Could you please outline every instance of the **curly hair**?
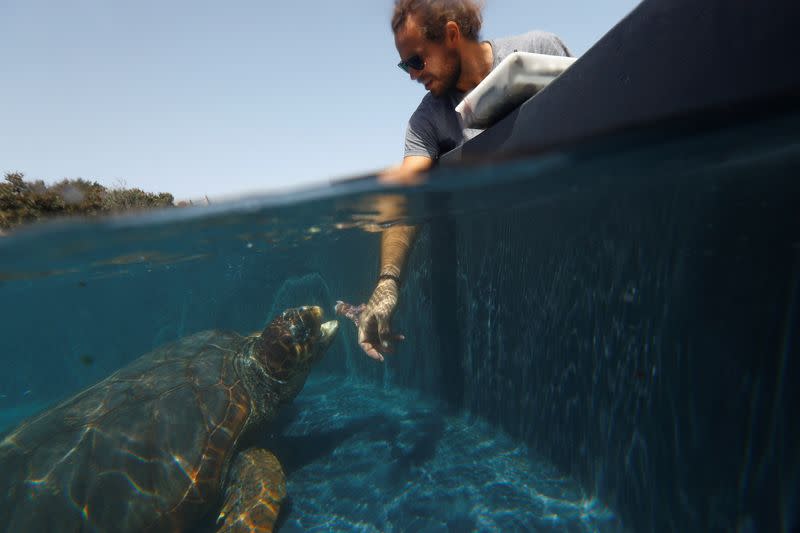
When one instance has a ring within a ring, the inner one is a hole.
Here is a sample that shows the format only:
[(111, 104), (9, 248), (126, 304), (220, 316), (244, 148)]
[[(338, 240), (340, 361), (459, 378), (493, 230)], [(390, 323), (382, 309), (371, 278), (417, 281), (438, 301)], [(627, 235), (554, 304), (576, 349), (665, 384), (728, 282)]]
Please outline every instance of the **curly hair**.
[(435, 42), (441, 42), (444, 37), (444, 29), (447, 22), (452, 21), (458, 24), (462, 34), (466, 39), (476, 41), (478, 40), (482, 22), (482, 14), (483, 2), (479, 0), (395, 0), (395, 5), (391, 23), (392, 31), (396, 34), (405, 23), (409, 16), (413, 16), (415, 20), (419, 25), (425, 38)]

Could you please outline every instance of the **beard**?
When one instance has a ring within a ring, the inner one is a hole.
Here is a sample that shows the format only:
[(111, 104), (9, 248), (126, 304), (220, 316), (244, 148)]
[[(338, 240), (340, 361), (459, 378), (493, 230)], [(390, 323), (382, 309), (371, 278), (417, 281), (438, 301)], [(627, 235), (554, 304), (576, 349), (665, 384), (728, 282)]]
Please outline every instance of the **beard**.
[(439, 97), (456, 90), (456, 87), (461, 75), (461, 64), (460, 57), (457, 51), (454, 50), (448, 53), (438, 80), (432, 84), (430, 91), (433, 95)]

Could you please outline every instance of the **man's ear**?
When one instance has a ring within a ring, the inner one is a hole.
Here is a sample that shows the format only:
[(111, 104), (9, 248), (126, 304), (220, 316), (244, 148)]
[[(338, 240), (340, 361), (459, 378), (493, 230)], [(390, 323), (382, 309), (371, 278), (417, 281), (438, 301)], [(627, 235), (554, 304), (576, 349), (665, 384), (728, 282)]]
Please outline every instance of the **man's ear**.
[(461, 36), (460, 32), (460, 28), (456, 22), (452, 21), (448, 21), (445, 26), (444, 31), (444, 36), (445, 44), (452, 46), (456, 45), (460, 42)]

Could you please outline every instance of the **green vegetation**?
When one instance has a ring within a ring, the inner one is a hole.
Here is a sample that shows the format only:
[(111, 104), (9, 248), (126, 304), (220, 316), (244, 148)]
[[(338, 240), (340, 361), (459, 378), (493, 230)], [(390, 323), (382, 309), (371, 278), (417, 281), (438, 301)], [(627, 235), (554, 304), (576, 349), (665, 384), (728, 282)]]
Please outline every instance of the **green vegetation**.
[(60, 216), (93, 216), (135, 210), (174, 206), (174, 195), (167, 193), (151, 194), (136, 188), (130, 189), (107, 189), (98, 183), (79, 179), (70, 180), (66, 179), (49, 186), (42, 181), (26, 182), (21, 173), (6, 173), (4, 182), (0, 182), (0, 230), (5, 230), (20, 224)]

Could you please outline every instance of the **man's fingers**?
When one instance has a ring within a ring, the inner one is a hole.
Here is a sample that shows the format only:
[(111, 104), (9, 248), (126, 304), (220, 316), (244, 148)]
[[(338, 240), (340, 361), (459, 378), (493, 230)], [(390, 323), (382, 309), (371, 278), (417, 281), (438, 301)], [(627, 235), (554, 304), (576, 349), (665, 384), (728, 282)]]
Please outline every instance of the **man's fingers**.
[(367, 320), (361, 322), (358, 331), (358, 340), (359, 344), (366, 354), (366, 355), (375, 360), (381, 362), (385, 361), (382, 354), (378, 352), (373, 343), (369, 338), (367, 330), (370, 325), (374, 323), (374, 319), (368, 316)]
[(381, 347), (385, 349), (390, 348), (390, 339), (393, 337), (391, 333), (388, 321), (379, 319), (378, 322), (378, 334), (380, 342)]
[(382, 346), (383, 353), (394, 353), (396, 350), (395, 343), (405, 340), (405, 335), (392, 333), (388, 337), (393, 341), (386, 345)]
[(373, 321), (370, 317), (364, 317), (366, 320), (362, 320), (358, 328), (358, 342), (361, 344), (367, 342), (368, 335), (367, 330)]
[(384, 357), (375, 349), (373, 345), (366, 341), (359, 343), (362, 349), (363, 349), (367, 356), (377, 361), (382, 362), (384, 361)]

